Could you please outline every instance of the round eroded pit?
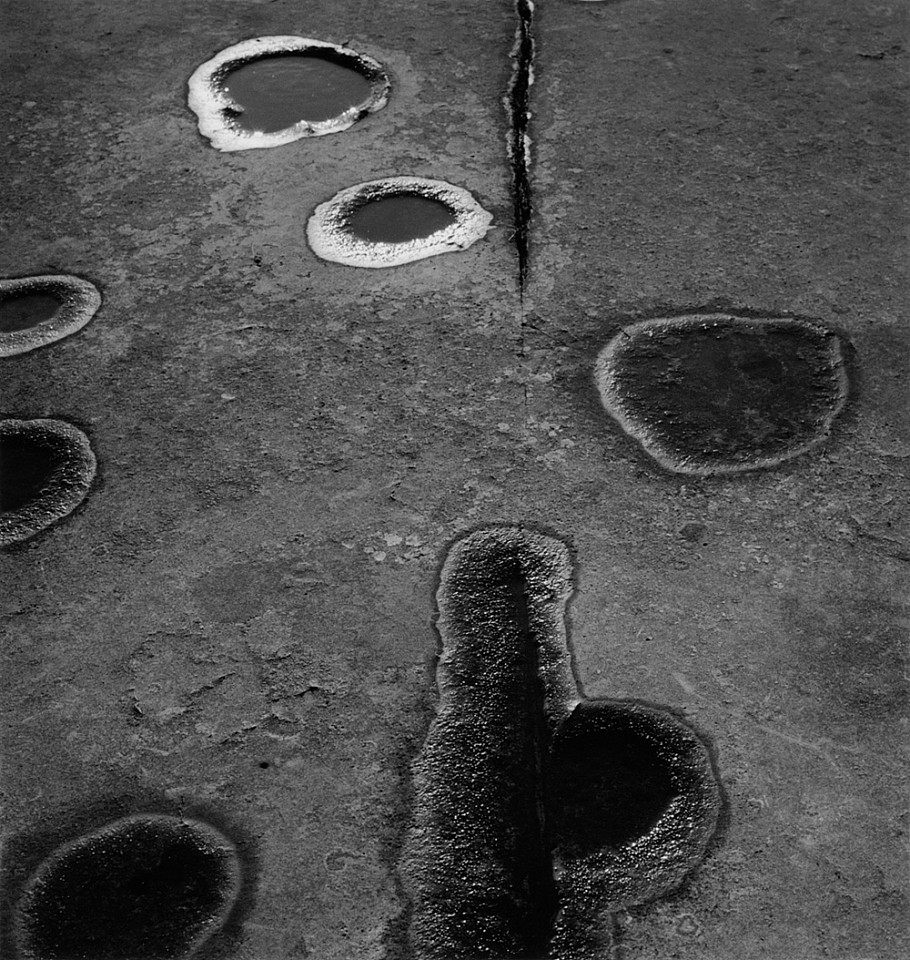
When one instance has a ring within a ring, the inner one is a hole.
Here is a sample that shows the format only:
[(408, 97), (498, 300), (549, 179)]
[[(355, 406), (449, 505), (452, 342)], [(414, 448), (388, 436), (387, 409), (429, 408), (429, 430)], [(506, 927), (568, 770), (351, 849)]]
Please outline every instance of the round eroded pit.
[(704, 475), (737, 472), (772, 466), (804, 452), (823, 440), (846, 400), (847, 382), (839, 338), (818, 324), (787, 318), (756, 319), (715, 314), (644, 321), (623, 329), (600, 354), (595, 376), (605, 408), (663, 467), (676, 472)]
[(214, 828), (192, 820), (160, 815), (137, 815), (114, 822), (58, 848), (31, 877), (16, 908), (16, 937), (23, 957), (39, 960), (166, 960), (188, 957), (222, 928), (238, 897), (241, 873), (238, 855), (234, 845)]
[(390, 80), (379, 62), (352, 50), (321, 41), (293, 36), (260, 37), (233, 45), (198, 67), (189, 80), (189, 105), (199, 119), (199, 130), (218, 150), (231, 151), (278, 146), (305, 137), (320, 136), (345, 130), (359, 119), (382, 108), (388, 100)]
[(363, 183), (339, 192), (335, 197), (317, 207), (307, 224), (307, 238), (313, 251), (323, 259), (351, 266), (374, 268), (391, 267), (445, 253), (466, 249), (488, 232), (493, 216), (483, 209), (468, 191), (443, 181), (420, 178), (396, 177)]
[(399, 194), (385, 196), (365, 203), (353, 211), (343, 229), (359, 239), (372, 243), (402, 243), (427, 237), (454, 224), (455, 212), (439, 200), (419, 194)]
[(71, 424), (54, 420), (0, 420), (0, 547), (27, 539), (73, 511), (86, 496), (96, 470), (96, 460), (86, 436)]
[(94, 315), (101, 303), (100, 293), (94, 285), (77, 277), (65, 275), (46, 275), (0, 281), (0, 357), (24, 353), (61, 339), (84, 327)]

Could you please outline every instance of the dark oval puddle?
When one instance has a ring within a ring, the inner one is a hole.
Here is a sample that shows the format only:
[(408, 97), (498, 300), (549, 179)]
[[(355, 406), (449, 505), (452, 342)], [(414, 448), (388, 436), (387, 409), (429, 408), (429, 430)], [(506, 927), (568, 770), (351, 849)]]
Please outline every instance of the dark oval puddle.
[(384, 107), (390, 91), (390, 79), (380, 63), (348, 48), (313, 39), (291, 36), (253, 38), (227, 48), (195, 70), (189, 81), (188, 103), (199, 119), (199, 130), (218, 150), (231, 151), (279, 146), (304, 137), (320, 136), (343, 131), (363, 117)]
[(398, 194), (385, 196), (367, 202), (353, 210), (346, 223), (344, 229), (360, 239), (373, 243), (379, 242), (400, 243), (427, 237), (454, 224), (456, 219), (454, 211), (441, 201), (418, 194)]
[(824, 438), (846, 399), (846, 377), (838, 338), (817, 324), (783, 318), (756, 319), (720, 315), (707, 315), (647, 321), (625, 328), (599, 355), (596, 378), (606, 408), (664, 467), (679, 472), (701, 474), (736, 472), (775, 465), (814, 446)]
[(252, 61), (228, 73), (224, 82), (225, 91), (243, 108), (236, 118), (238, 124), (246, 130), (270, 133), (290, 127), (302, 120), (313, 122), (325, 121), (368, 99), (371, 91), (370, 81), (356, 70), (313, 54), (285, 54)]
[(241, 872), (237, 851), (231, 842), (212, 827), (186, 819), (159, 815), (139, 815), (117, 821), (59, 848), (35, 871), (17, 907), (17, 940), (25, 956), (51, 960), (125, 960), (155, 960), (187, 957), (222, 928), (239, 894)]
[(0, 300), (0, 332), (12, 332), (28, 329), (53, 318), (61, 307), (61, 300), (49, 294), (39, 293), (25, 293)]
[(86, 496), (96, 471), (96, 461), (87, 437), (71, 424), (54, 420), (0, 420), (0, 547), (29, 538), (72, 512)]
[(45, 275), (0, 281), (0, 356), (8, 356), (26, 352), (61, 339), (81, 329), (94, 315), (101, 303), (100, 293), (94, 285), (80, 278), (67, 275)]

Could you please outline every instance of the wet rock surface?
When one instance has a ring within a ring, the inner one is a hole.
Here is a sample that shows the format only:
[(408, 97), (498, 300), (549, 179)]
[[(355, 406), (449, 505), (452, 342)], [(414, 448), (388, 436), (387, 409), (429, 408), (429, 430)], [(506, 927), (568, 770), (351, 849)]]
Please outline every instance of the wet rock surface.
[[(58, 418), (86, 426), (104, 474), (79, 512), (1, 555), (4, 842), (138, 775), (175, 798), (196, 798), (237, 818), (262, 845), (256, 902), (224, 953), (243, 960), (406, 958), (407, 900), (395, 877), (414, 806), (410, 765), (425, 743), (436, 705), (432, 584), (449, 545), (476, 525), (539, 523), (567, 538), (578, 560), (570, 616), (574, 661), (586, 698), (671, 704), (716, 746), (730, 819), (689, 880), (652, 903), (616, 910), (612, 937), (626, 960), (847, 960), (906, 957), (907, 873), (898, 833), (908, 790), (899, 751), (907, 701), (903, 656), (908, 544), (907, 346), (903, 196), (907, 148), (902, 11), (892, 5), (843, 1), (536, 3), (528, 273), (520, 298), (506, 109), (517, 23), (514, 2), (414, 7), (414, 3), (131, 3), (31, 0), (5, 12), (4, 178), (0, 276), (69, 274), (91, 278), (104, 292), (104, 308), (78, 336), (0, 361), (4, 418)], [(826, 442), (773, 468), (704, 477), (667, 472), (608, 420), (592, 377), (599, 350), (630, 323), (691, 313), (812, 317), (855, 349), (849, 399)], [(351, 47), (383, 64), (393, 84), (386, 105), (336, 136), (305, 137), (275, 149), (220, 153), (199, 135), (185, 85), (195, 67), (241, 39), (288, 31)], [(495, 222), (471, 248), (385, 270), (357, 270), (316, 257), (304, 237), (313, 208), (352, 185), (402, 174), (465, 186)]]
[(32, 327), (51, 319), (57, 313), (61, 306), (61, 300), (49, 294), (39, 293), (24, 293), (18, 296), (10, 297), (0, 302), (0, 332), (6, 333), (15, 332)]
[(371, 242), (386, 242), (399, 243), (427, 237), (434, 233), (451, 225), (455, 219), (454, 213), (443, 203), (419, 194), (394, 194), (370, 201), (353, 210), (343, 229), (364, 240)]

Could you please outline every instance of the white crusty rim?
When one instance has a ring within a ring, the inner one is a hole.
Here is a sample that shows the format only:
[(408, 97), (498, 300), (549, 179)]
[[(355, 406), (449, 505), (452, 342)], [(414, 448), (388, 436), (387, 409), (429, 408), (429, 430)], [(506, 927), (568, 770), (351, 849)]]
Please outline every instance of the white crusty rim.
[(71, 513), (85, 498), (97, 471), (97, 461), (88, 438), (80, 429), (65, 421), (50, 419), (20, 420), (0, 420), (0, 436), (22, 434), (43, 434), (60, 443), (62, 449), (60, 463), (54, 468), (36, 497), (17, 509), (0, 514), (0, 548), (29, 538)]
[(31, 293), (47, 293), (59, 299), (62, 305), (52, 317), (26, 329), (4, 332), (0, 331), (0, 357), (24, 353), (71, 335), (85, 326), (99, 309), (102, 299), (99, 290), (89, 281), (70, 275), (39, 275), (14, 279), (0, 279), (0, 302)]
[[(382, 64), (368, 56), (328, 42), (294, 36), (269, 36), (246, 40), (226, 48), (198, 67), (189, 78), (188, 106), (197, 114), (200, 133), (209, 140), (216, 149), (226, 152), (280, 146), (302, 138), (321, 136), (346, 130), (366, 114), (379, 110), (387, 103), (390, 90), (390, 80)], [(229, 114), (242, 108), (225, 92), (223, 83), (229, 73), (244, 65), (268, 55), (301, 52), (310, 50), (332, 51), (334, 59), (363, 75), (371, 84), (371, 94), (366, 100), (325, 121), (311, 122), (302, 120), (287, 128), (270, 133), (243, 130)]]
[[(390, 177), (363, 183), (344, 189), (328, 201), (316, 207), (307, 224), (307, 238), (313, 252), (323, 259), (351, 266), (370, 268), (392, 267), (449, 252), (466, 249), (488, 232), (493, 220), (492, 214), (482, 208), (469, 191), (440, 180), (412, 177)], [(362, 205), (373, 200), (402, 194), (418, 195), (441, 202), (451, 210), (455, 218), (455, 222), (425, 237), (403, 242), (370, 242), (361, 239), (344, 229), (352, 213)]]
[[(639, 321), (620, 330), (600, 352), (595, 365), (595, 382), (606, 410), (634, 440), (664, 468), (671, 472), (701, 476), (738, 473), (776, 466), (815, 447), (828, 436), (833, 422), (845, 405), (848, 393), (848, 379), (839, 337), (824, 326), (805, 320), (787, 317), (756, 318), (717, 313), (713, 314), (699, 314)], [(827, 345), (828, 361), (837, 384), (838, 400), (824, 417), (815, 436), (791, 446), (773, 457), (756, 458), (747, 462), (684, 456), (664, 442), (657, 432), (641, 421), (616, 386), (616, 371), (619, 358), (632, 339), (645, 333), (649, 336), (661, 331), (704, 329), (730, 323), (750, 327), (787, 326), (800, 328), (825, 339)]]

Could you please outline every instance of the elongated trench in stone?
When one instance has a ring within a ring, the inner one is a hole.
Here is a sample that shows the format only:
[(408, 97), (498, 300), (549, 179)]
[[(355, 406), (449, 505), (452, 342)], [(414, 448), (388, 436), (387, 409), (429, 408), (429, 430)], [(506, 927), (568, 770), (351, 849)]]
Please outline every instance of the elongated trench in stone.
[(529, 612), (528, 583), (517, 557), (515, 567), (508, 581), (508, 588), (512, 595), (514, 621), (518, 629), (523, 670), (516, 685), (525, 687), (515, 691), (525, 705), (527, 750), (531, 783), (526, 795), (528, 830), (525, 836), (527, 864), (520, 872), (526, 874), (528, 900), (531, 910), (526, 935), (528, 956), (543, 955), (550, 938), (552, 923), (558, 908), (558, 902), (548, 828), (545, 789), (548, 761), (551, 750), (551, 731), (545, 718), (546, 694), (540, 674), (539, 644), (532, 628)]
[(414, 768), (417, 799), (414, 824), (402, 856), (401, 874), (412, 903), (410, 942), (416, 960), (475, 960), (480, 957), (568, 960), (601, 955), (612, 943), (611, 911), (670, 890), (700, 858), (717, 822), (718, 794), (707, 752), (691, 731), (662, 710), (630, 702), (581, 699), (575, 684), (564, 628), (565, 604), (571, 591), (571, 566), (566, 548), (556, 539), (519, 528), (492, 527), (472, 534), (453, 547), (440, 575), (438, 628), (443, 645), (437, 672), (441, 707)]
[(455, 223), (455, 213), (443, 202), (418, 194), (395, 194), (371, 200), (357, 207), (347, 219), (344, 229), (360, 239), (370, 242), (400, 243), (427, 237)]
[(235, 121), (246, 130), (270, 133), (288, 128), (302, 120), (314, 123), (328, 120), (367, 100), (371, 92), (371, 82), (356, 70), (320, 55), (287, 54), (263, 57), (245, 64), (230, 72), (224, 80), (224, 89), (243, 109)]
[(62, 305), (59, 299), (49, 294), (41, 293), (24, 293), (0, 299), (0, 332), (11, 332), (28, 329), (52, 318)]

